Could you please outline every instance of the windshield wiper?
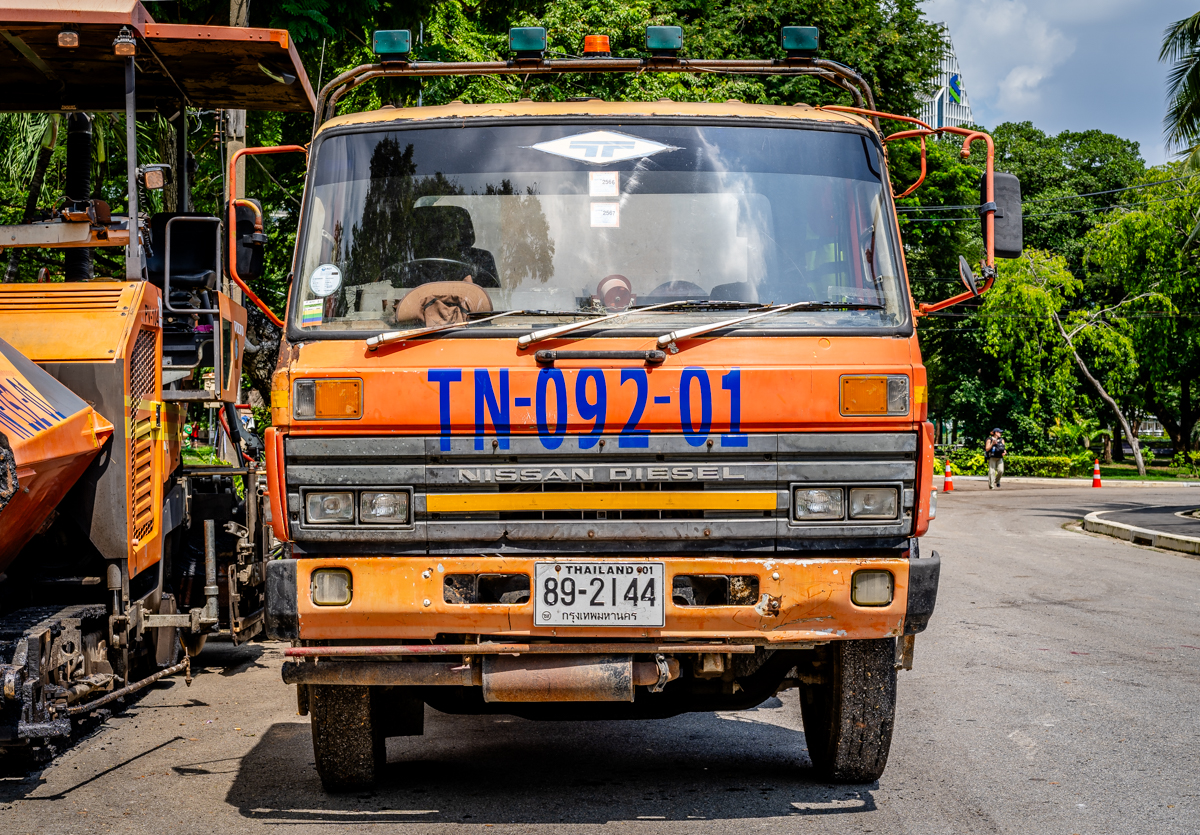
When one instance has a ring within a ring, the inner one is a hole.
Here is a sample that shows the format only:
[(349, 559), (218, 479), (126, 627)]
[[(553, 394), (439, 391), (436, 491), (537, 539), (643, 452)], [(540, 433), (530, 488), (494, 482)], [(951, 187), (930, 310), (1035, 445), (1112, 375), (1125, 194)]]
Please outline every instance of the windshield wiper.
[(745, 322), (756, 320), (784, 312), (803, 308), (813, 310), (836, 309), (885, 309), (882, 305), (866, 303), (850, 303), (803, 301), (772, 308), (745, 316), (725, 320), (678, 331), (671, 332), (658, 337), (657, 344), (660, 349), (670, 347), (672, 353), (677, 352), (676, 340), (699, 336), (713, 331), (739, 325)]
[(365, 340), (368, 350), (373, 351), (382, 346), (415, 337), (450, 329), (465, 328), (478, 324), (495, 320), (503, 317), (527, 313), (523, 310), (512, 310), (493, 315), (488, 317), (456, 323), (449, 323), (410, 330), (385, 332)]
[(559, 326), (532, 332), (518, 339), (518, 348), (523, 349), (534, 343), (603, 322), (630, 315), (643, 313), (681, 304), (696, 304), (691, 300), (677, 300), (639, 308), (629, 308), (616, 313)]

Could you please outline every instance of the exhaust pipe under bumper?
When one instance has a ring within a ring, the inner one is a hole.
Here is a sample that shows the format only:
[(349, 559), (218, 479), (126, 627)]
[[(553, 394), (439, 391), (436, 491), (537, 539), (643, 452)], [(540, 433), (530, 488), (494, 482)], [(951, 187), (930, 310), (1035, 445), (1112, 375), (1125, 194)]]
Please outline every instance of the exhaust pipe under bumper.
[(658, 686), (679, 677), (681, 667), (675, 658), (633, 662), (632, 656), (542, 655), (520, 656), (487, 656), (483, 658), (483, 696), (485, 702), (633, 701), (635, 685)]
[(281, 675), (286, 684), (393, 686), (482, 686), (484, 702), (634, 701), (635, 686), (647, 686), (656, 691), (681, 674), (678, 659), (657, 656), (652, 660), (634, 662), (632, 655), (546, 655), (530, 654), (519, 656), (487, 655), (470, 665), (461, 661), (362, 661), (284, 662)]

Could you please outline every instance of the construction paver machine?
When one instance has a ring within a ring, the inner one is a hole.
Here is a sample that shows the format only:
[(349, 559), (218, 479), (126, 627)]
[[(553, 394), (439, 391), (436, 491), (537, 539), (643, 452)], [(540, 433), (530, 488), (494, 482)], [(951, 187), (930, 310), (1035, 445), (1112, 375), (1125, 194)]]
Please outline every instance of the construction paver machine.
[[(54, 113), (67, 124), (66, 194), (36, 222), (0, 227), (0, 248), (64, 249), (63, 279), (0, 285), (0, 746), (49, 753), (71, 733), (72, 718), (92, 713), (166, 675), (189, 670), (188, 659), (215, 633), (243, 642), (262, 631), (264, 562), (273, 546), (265, 487), (237, 415), (247, 316), (227, 281), (230, 273), (249, 299), (259, 300), (241, 278), (261, 270), (262, 212), (252, 201), (235, 201), (233, 229), (219, 215), (192, 211), (188, 113), (226, 109), (313, 112), (315, 99), (287, 31), (157, 23), (136, 0), (70, 0), (53, 4), (8, 0), (0, 8), (0, 111)], [(118, 213), (90, 187), (93, 119), (123, 112), (127, 147), (125, 212)], [(183, 462), (183, 428), (191, 408), (222, 414), (235, 452), (229, 465), (189, 466)], [(174, 166), (137, 159), (137, 123), (158, 113), (175, 125)], [(93, 249), (124, 249), (124, 275), (99, 276)], [(147, 214), (147, 190), (172, 189), (174, 211)]]

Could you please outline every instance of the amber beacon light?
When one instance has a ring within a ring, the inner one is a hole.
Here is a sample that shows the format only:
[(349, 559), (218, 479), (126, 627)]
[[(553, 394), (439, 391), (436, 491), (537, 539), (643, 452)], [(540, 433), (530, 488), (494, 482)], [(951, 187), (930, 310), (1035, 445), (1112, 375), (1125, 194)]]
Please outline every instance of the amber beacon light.
[(586, 35), (584, 42), (584, 54), (585, 58), (606, 58), (611, 57), (611, 53), (608, 35)]

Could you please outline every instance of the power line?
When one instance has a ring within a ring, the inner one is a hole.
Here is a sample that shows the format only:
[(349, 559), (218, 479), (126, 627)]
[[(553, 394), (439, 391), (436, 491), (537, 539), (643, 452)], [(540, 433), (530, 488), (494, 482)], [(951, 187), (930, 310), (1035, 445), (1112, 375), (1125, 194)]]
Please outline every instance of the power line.
[[(1065, 210), (1057, 212), (1042, 212), (1022, 215), (1024, 219), (1043, 217), (1063, 216), (1077, 214), (1084, 214), (1118, 208), (1134, 208), (1156, 203), (1171, 202), (1180, 199), (1176, 197), (1171, 197), (1144, 201), (1137, 203), (1122, 203), (1072, 210)], [(979, 220), (978, 216), (969, 216), (964, 216), (948, 218), (905, 218), (905, 222), (910, 223), (924, 222), (928, 223), (935, 222), (951, 222), (963, 220)]]
[[(1166, 180), (1160, 180), (1156, 182), (1143, 182), (1139, 185), (1120, 188), (1113, 188), (1100, 192), (1087, 192), (1083, 194), (1065, 194), (1061, 197), (1040, 197), (1029, 200), (1021, 200), (1021, 206), (1030, 205), (1034, 203), (1054, 203), (1058, 200), (1076, 200), (1086, 197), (1098, 197), (1104, 194), (1115, 194), (1119, 192), (1135, 191), (1139, 188), (1152, 188), (1192, 179), (1195, 173)], [(975, 209), (979, 207), (965, 204), (953, 206), (896, 206), (896, 211), (951, 211), (957, 209)]]

